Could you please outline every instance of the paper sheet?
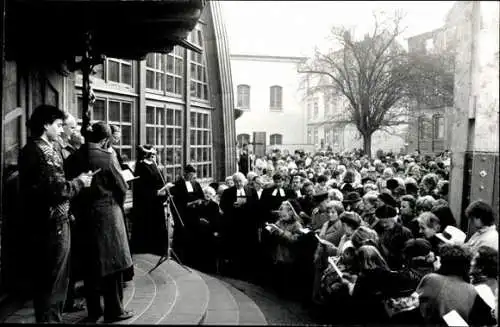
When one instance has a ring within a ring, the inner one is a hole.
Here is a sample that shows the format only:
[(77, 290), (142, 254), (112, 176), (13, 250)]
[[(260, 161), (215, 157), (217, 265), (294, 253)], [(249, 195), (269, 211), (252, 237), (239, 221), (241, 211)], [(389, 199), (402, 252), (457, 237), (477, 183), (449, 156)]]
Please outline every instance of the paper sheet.
[(461, 317), (457, 311), (453, 310), (443, 316), (444, 321), (445, 321), (448, 326), (463, 327), (468, 327), (468, 325), (466, 321)]
[(475, 288), (478, 293), (478, 294), (483, 300), (491, 309), (495, 309), (496, 303), (495, 297), (493, 292), (492, 292), (491, 288), (484, 284), (479, 284), (481, 285), (476, 285)]
[(125, 169), (121, 171), (121, 174), (126, 183), (137, 178), (139, 177), (135, 177), (130, 170), (126, 169)]

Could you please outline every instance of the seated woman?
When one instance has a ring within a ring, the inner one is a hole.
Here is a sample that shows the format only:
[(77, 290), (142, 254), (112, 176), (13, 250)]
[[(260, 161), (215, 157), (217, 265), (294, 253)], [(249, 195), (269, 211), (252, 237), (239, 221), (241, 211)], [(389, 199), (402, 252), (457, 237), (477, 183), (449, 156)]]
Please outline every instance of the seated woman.
[(469, 324), (480, 325), (484, 325), (489, 323), (491, 319), (491, 313), (484, 305), (480, 308), (474, 308), (479, 296), (473, 285), (469, 283), (469, 272), (471, 255), (469, 250), (465, 246), (457, 245), (445, 244), (440, 247), (440, 257), (441, 265), (438, 271), (424, 276), (418, 286), (416, 291), (419, 295), (420, 311), (425, 323), (430, 324), (444, 324), (443, 316), (454, 310)]
[(271, 252), (273, 263), (273, 276), (274, 284), (281, 293), (286, 290), (293, 291), (293, 283), (297, 282), (294, 277), (295, 272), (296, 254), (294, 251), (293, 245), (298, 242), (301, 232), (302, 226), (300, 222), (300, 218), (289, 201), (283, 201), (279, 209), (279, 218), (276, 223), (267, 225), (267, 228), (270, 232), (273, 244)]

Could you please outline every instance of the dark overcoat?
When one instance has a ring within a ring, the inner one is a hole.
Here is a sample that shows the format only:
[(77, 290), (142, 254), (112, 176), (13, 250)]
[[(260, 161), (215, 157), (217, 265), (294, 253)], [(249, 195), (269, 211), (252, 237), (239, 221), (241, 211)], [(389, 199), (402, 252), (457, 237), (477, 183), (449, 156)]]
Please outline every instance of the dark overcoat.
[(93, 176), (91, 187), (82, 194), (78, 201), (79, 218), (78, 225), (82, 232), (84, 238), (85, 250), (82, 255), (85, 269), (85, 273), (88, 278), (100, 278), (130, 268), (133, 264), (130, 252), (121, 203), (128, 186), (121, 176), (118, 164), (113, 162), (113, 154), (89, 142), (75, 153), (78, 159), (74, 161), (79, 163), (80, 167), (74, 171), (84, 171), (102, 169)]

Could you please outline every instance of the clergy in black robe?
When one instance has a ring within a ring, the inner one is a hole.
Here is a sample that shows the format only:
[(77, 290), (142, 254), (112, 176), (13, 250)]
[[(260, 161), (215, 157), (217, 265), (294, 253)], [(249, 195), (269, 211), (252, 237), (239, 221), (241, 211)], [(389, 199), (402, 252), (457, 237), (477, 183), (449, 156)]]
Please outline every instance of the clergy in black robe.
[(174, 184), (170, 191), (173, 198), (173, 203), (176, 209), (172, 211), (174, 222), (173, 245), (173, 249), (175, 253), (184, 264), (189, 264), (195, 261), (197, 256), (194, 239), (199, 222), (199, 217), (197, 213), (197, 206), (201, 205), (204, 199), (204, 195), (201, 185), (196, 180), (196, 169), (191, 165), (187, 165), (184, 169), (184, 175), (179, 178)]
[(156, 152), (152, 146), (145, 145), (139, 148), (139, 156), (144, 158), (137, 162), (135, 168), (135, 176), (138, 177), (133, 183), (133, 223), (131, 245), (133, 253), (150, 253), (158, 255), (166, 254), (168, 250), (168, 241), (164, 203), (166, 200), (166, 190), (161, 190), (165, 185), (165, 180), (155, 161)]

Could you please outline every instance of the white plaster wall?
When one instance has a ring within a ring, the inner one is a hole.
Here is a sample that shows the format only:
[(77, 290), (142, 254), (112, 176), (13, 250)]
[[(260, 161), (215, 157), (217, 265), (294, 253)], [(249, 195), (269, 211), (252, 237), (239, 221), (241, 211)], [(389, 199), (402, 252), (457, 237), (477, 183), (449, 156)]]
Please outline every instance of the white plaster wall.
[(476, 82), (476, 125), (474, 139), (474, 151), (499, 152), (498, 136), (499, 91), (499, 60), (498, 56), (499, 50), (499, 3), (495, 1), (491, 2), (480, 1), (481, 25), (478, 37), (477, 62), (478, 73)]
[[(297, 72), (297, 63), (289, 61), (277, 62), (236, 59), (232, 58), (231, 63), (235, 100), (237, 99), (237, 86), (242, 84), (250, 85), (250, 109), (244, 112), (242, 116), (236, 120), (236, 134), (248, 133), (253, 137), (253, 132), (266, 132), (267, 145), (269, 145), (271, 134), (283, 134), (283, 144), (306, 144), (306, 113), (302, 103), (303, 99), (302, 93), (299, 89), (300, 76)], [(283, 108), (281, 112), (270, 111), (270, 86), (278, 85), (282, 87), (282, 97)]]

